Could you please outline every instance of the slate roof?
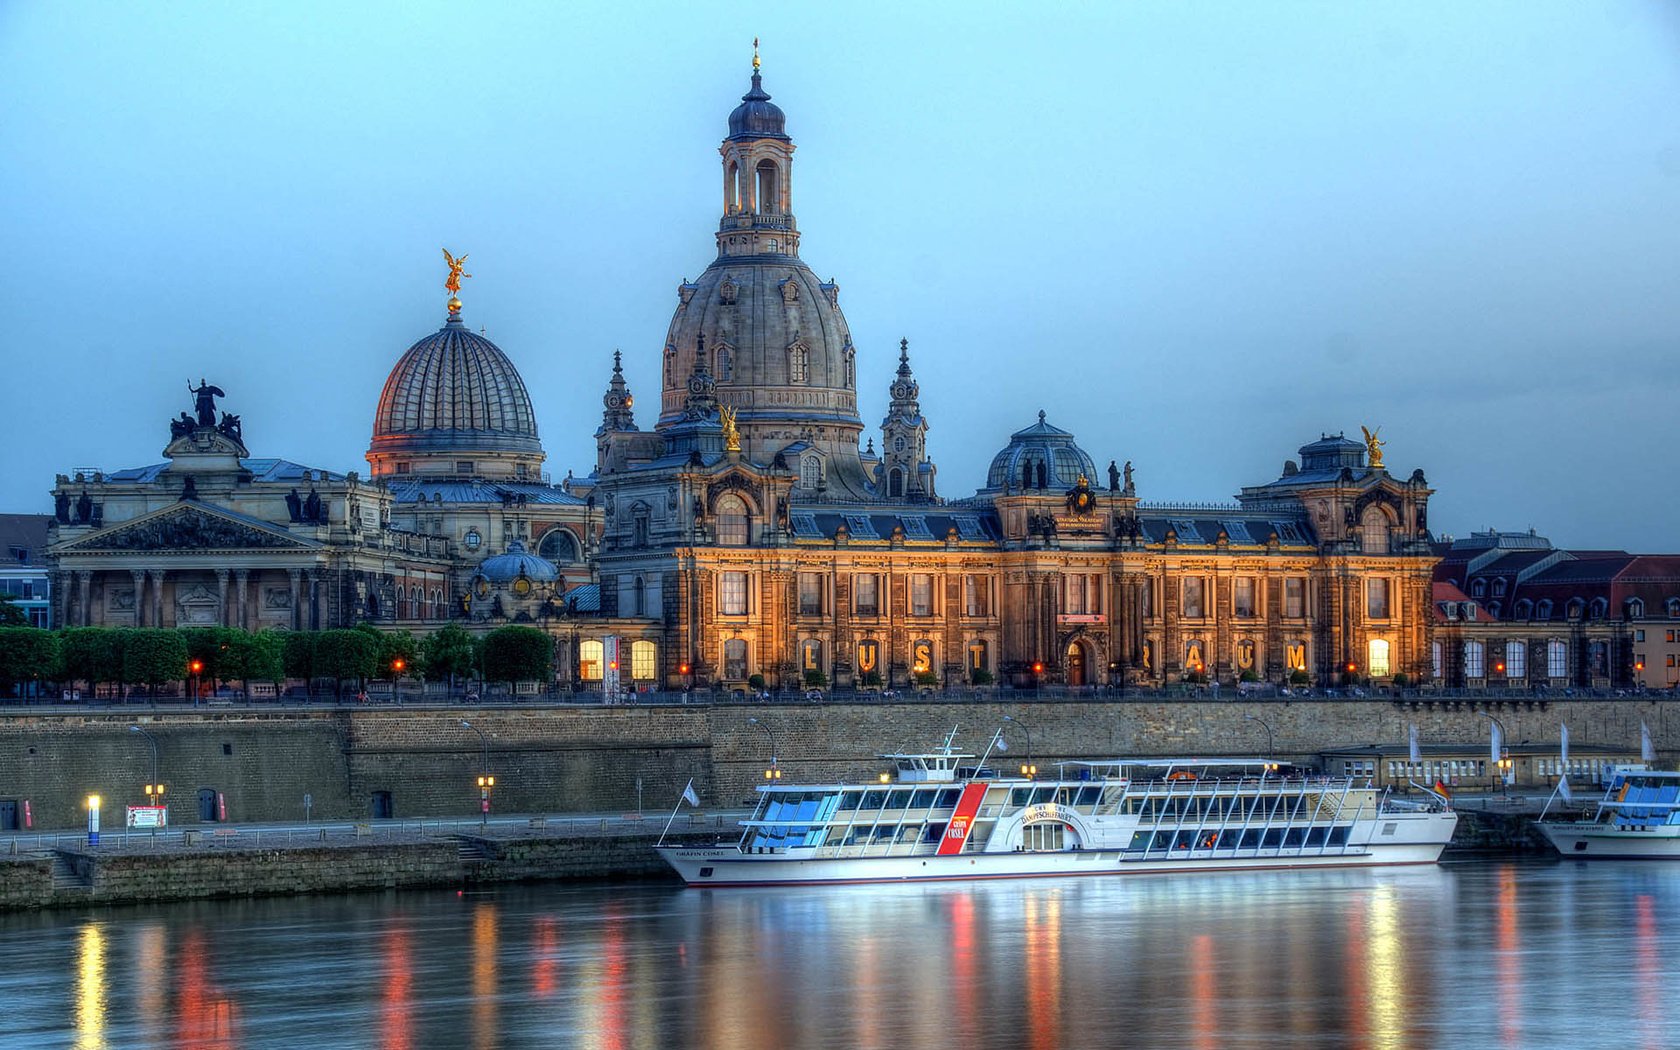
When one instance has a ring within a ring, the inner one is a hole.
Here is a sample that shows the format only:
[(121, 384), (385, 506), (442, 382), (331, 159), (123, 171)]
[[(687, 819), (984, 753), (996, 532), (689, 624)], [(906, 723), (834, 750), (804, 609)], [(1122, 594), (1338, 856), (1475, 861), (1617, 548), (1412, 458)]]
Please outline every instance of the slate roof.
[[(312, 476), (322, 476), (327, 480), (336, 482), (345, 480), (345, 474), (313, 468), (283, 459), (267, 458), (246, 458), (239, 461), (241, 466), (252, 473), (254, 482), (300, 482), (308, 480)], [(123, 469), (103, 475), (105, 481), (146, 483), (154, 481), (172, 465), (168, 461), (143, 467)]]
[(444, 503), (478, 503), (499, 504), (522, 495), (529, 504), (566, 505), (583, 505), (586, 501), (555, 486), (531, 482), (505, 482), (481, 480), (429, 480), (422, 476), (404, 476), (388, 480), (388, 484), (398, 503), (432, 502), (435, 496)]
[(831, 541), (841, 524), (845, 522), (851, 542), (889, 541), (896, 527), (903, 527), (906, 543), (944, 543), (951, 529), (955, 528), (960, 542), (979, 543), (998, 543), (1003, 537), (995, 513), (988, 511), (940, 510), (850, 513), (840, 509), (796, 508), (790, 511), (789, 520), (796, 540), (815, 541)]
[(4, 556), (0, 566), (10, 566), (40, 564), (39, 555), (47, 546), (48, 530), (52, 517), (48, 515), (28, 514), (0, 514), (0, 556)]

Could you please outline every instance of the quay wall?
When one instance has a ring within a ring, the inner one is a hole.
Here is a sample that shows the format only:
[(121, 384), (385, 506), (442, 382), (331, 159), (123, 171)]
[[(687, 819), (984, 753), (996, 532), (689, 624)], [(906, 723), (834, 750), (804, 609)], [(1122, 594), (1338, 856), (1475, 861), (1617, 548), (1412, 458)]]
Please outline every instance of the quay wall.
[(478, 812), (477, 776), (486, 764), (496, 778), (492, 806), (498, 813), (621, 812), (657, 812), (673, 803), (690, 777), (707, 807), (738, 806), (750, 797), (774, 750), (785, 776), (800, 780), (871, 778), (883, 769), (877, 752), (932, 748), (956, 726), (958, 747), (982, 752), (997, 726), (1006, 726), (1010, 765), (1030, 756), (1043, 767), (1057, 759), (1097, 759), (1131, 755), (1255, 755), (1267, 750), (1267, 723), (1278, 757), (1305, 761), (1324, 748), (1380, 743), (1404, 744), (1408, 725), (1417, 723), (1423, 743), (1473, 744), (1488, 739), (1488, 712), (1504, 723), (1510, 743), (1556, 741), (1559, 722), (1568, 722), (1576, 746), (1615, 744), (1636, 749), (1641, 721), (1649, 725), (1664, 766), (1680, 753), (1680, 706), (1663, 699), (1432, 702), (1137, 699), (1120, 701), (838, 702), (747, 705), (652, 705), (537, 707), (143, 710), (102, 709), (73, 712), (0, 711), (0, 804), (28, 802), (35, 830), (82, 828), (86, 795), (103, 796), (105, 829), (121, 827), (124, 806), (145, 802), (140, 786), (153, 779), (151, 744), (129, 726), (140, 725), (158, 741), (157, 776), (167, 785), (172, 825), (199, 824), (201, 794), (230, 822), (302, 821), (306, 794), (315, 820), (367, 820), (388, 802), (393, 816), (468, 816)]

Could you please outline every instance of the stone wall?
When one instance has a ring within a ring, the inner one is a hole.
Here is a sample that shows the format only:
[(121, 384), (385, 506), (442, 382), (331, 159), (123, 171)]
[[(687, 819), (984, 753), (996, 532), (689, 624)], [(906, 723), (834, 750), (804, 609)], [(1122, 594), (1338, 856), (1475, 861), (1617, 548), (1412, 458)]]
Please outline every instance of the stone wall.
[(1680, 708), (1670, 701), (1627, 700), (1405, 706), (1387, 701), (1170, 701), (986, 703), (880, 703), (424, 709), (254, 710), (0, 715), (0, 800), (30, 800), (37, 829), (75, 829), (84, 826), (83, 799), (92, 792), (105, 798), (105, 828), (121, 827), (124, 805), (144, 802), (140, 786), (152, 778), (151, 748), (129, 725), (140, 723), (159, 740), (159, 766), (176, 826), (195, 824), (200, 790), (221, 794), (232, 822), (302, 820), (305, 793), (318, 820), (362, 820), (372, 815), (375, 792), (389, 792), (395, 816), (466, 816), (478, 813), (476, 778), (484, 761), (480, 738), (462, 719), (485, 731), (496, 813), (627, 812), (636, 809), (638, 777), (645, 812), (666, 813), (691, 777), (706, 806), (742, 805), (769, 764), (773, 734), (778, 764), (791, 780), (871, 778), (883, 769), (877, 752), (932, 749), (957, 726), (956, 746), (980, 752), (1002, 724), (1011, 750), (992, 764), (1008, 767), (1030, 756), (1048, 771), (1055, 759), (1097, 759), (1128, 755), (1257, 754), (1267, 750), (1267, 731), (1247, 714), (1269, 723), (1279, 757), (1308, 761), (1320, 749), (1375, 743), (1402, 744), (1412, 722), (1425, 743), (1485, 743), (1489, 710), (1506, 725), (1511, 743), (1556, 741), (1560, 722), (1568, 721), (1576, 745), (1613, 744), (1636, 748), (1640, 721), (1648, 723), (1666, 766), (1680, 747)]

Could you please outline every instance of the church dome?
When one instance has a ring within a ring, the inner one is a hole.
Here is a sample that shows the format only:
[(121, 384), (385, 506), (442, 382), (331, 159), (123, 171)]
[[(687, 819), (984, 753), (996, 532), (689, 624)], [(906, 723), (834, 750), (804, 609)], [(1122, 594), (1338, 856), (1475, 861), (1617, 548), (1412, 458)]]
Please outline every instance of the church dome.
[(541, 462), (543, 457), (530, 396), (516, 368), (499, 346), (466, 328), (457, 312), (451, 313), (445, 327), (413, 344), (392, 369), (379, 400), (368, 458), (375, 475), (417, 472), (459, 473), (461, 463), (472, 462), (470, 473), (514, 475), (513, 463), (523, 463), (520, 475)]
[(756, 70), (752, 77), (752, 85), (750, 91), (742, 97), (742, 103), (731, 112), (728, 121), (730, 139), (790, 138), (785, 131), (785, 116), (782, 110), (770, 101), (771, 96), (762, 89), (761, 76)]
[(487, 558), (478, 566), (478, 575), (493, 584), (508, 584), (522, 577), (534, 583), (549, 583), (560, 577), (559, 569), (551, 562), (527, 551), (523, 543), (516, 540), (509, 543), (507, 552)]
[(1096, 476), (1095, 464), (1089, 455), (1077, 445), (1071, 433), (1047, 423), (1044, 411), (1039, 411), (1037, 423), (1012, 435), (1009, 444), (994, 457), (988, 473), (987, 489), (1046, 490), (1060, 492), (1072, 489), (1081, 475), (1092, 481)]

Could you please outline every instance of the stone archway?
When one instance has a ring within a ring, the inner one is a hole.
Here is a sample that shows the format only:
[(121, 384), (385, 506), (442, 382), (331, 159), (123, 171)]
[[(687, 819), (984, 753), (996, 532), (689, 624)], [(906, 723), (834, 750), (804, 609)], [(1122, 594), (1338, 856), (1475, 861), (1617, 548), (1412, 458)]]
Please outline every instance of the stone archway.
[(1091, 684), (1090, 650), (1082, 640), (1076, 639), (1069, 643), (1065, 656), (1065, 679), (1067, 686), (1078, 687)]

